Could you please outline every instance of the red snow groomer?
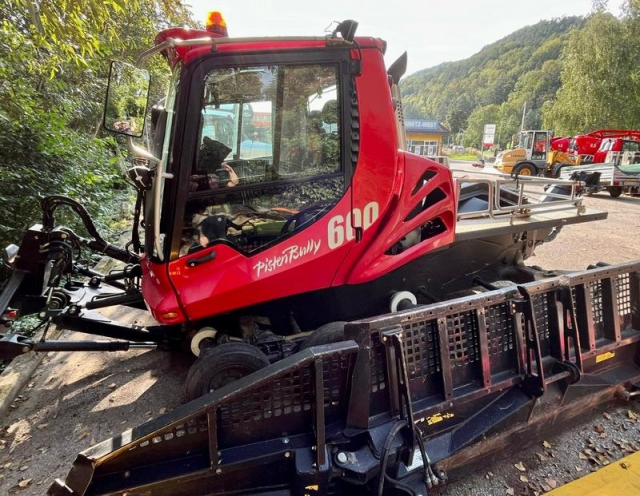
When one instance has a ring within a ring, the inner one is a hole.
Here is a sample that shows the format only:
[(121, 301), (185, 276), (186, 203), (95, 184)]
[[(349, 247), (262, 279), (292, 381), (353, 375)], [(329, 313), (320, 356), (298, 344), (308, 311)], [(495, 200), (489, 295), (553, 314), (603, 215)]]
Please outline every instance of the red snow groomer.
[[(383, 59), (386, 44), (377, 38), (355, 37), (356, 22), (342, 21), (331, 35), (316, 37), (228, 38), (220, 16), (212, 16), (211, 31), (172, 29), (160, 33), (155, 46), (140, 56), (139, 67), (154, 53), (164, 56), (173, 72), (167, 95), (146, 120), (148, 74), (138, 67), (113, 63), (105, 113), (105, 127), (129, 136), (133, 160), (129, 175), (139, 193), (131, 240), (125, 249), (115, 247), (100, 237), (83, 206), (63, 196), (43, 200), (43, 223), (30, 229), (19, 248), (6, 251), (14, 274), (0, 297), (0, 313), (8, 324), (15, 315), (37, 312), (44, 324), (54, 322), (116, 341), (37, 341), (7, 332), (0, 335), (0, 352), (5, 358), (30, 351), (126, 349), (131, 346), (190, 347), (196, 357), (187, 380), (189, 404), (81, 453), (65, 481), (55, 481), (50, 495), (160, 494), (423, 494), (452, 475), (548, 424), (560, 428), (604, 401), (631, 397), (640, 376), (640, 264), (604, 266), (570, 274), (524, 265), (539, 244), (553, 239), (562, 226), (604, 218), (607, 214), (585, 208), (579, 195), (583, 182), (477, 173), (453, 177), (448, 167), (406, 152), (399, 83), (407, 62), (405, 55), (386, 70)], [(99, 308), (120, 305), (146, 306), (159, 324), (145, 327), (127, 326), (99, 317)], [(76, 261), (77, 248), (91, 248), (123, 263), (121, 268), (104, 275)], [(55, 210), (69, 204), (85, 222), (90, 239), (55, 224)]]

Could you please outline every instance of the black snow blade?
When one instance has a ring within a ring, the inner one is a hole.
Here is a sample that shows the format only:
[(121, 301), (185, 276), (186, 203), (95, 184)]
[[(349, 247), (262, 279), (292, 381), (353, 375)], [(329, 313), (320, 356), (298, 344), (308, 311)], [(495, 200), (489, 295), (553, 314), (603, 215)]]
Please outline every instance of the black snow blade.
[(315, 494), (394, 494), (395, 489), (423, 494), (450, 475), (488, 461), (490, 455), (571, 424), (598, 405), (624, 397), (640, 379), (640, 262), (601, 267), (346, 324), (346, 342), (307, 349), (134, 429), (94, 446), (79, 455), (65, 482), (59, 480), (48, 490), (54, 495)]

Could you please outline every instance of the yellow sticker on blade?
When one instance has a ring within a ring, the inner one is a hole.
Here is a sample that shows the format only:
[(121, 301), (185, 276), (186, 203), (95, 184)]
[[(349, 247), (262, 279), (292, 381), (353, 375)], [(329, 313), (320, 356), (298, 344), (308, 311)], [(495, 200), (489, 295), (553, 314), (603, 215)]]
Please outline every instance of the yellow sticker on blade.
[(304, 487), (306, 488), (304, 489), (308, 490), (313, 491), (318, 491), (319, 487), (318, 485), (312, 485)]
[(615, 352), (607, 352), (596, 356), (596, 363), (600, 363), (601, 362), (615, 357)]
[(439, 413), (432, 416), (426, 418), (427, 425), (433, 425), (437, 423), (441, 422), (447, 419), (454, 417), (454, 413)]

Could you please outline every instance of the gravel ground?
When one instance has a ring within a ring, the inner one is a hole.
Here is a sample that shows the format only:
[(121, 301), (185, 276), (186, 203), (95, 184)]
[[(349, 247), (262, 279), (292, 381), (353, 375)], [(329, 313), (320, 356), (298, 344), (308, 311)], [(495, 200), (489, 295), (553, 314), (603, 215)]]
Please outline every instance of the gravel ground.
[[(0, 420), (0, 494), (41, 495), (56, 477), (65, 477), (77, 453), (95, 443), (174, 408), (182, 402), (182, 386), (189, 364), (183, 357), (157, 352), (138, 351), (94, 354), (49, 354), (39, 368), (29, 385), (15, 403), (6, 418)], [(532, 495), (542, 493), (640, 449), (640, 410), (637, 403), (596, 412), (591, 420), (559, 436), (541, 441), (436, 492), (441, 495)], [(624, 197), (614, 200), (604, 193), (586, 199), (587, 206), (610, 211), (607, 221), (565, 227), (554, 242), (540, 248), (531, 263), (547, 268), (578, 269), (599, 261), (618, 262), (640, 258), (640, 198)], [(133, 320), (143, 317), (127, 315)]]
[(538, 248), (534, 257), (530, 258), (530, 265), (539, 265), (545, 268), (567, 269), (566, 270), (585, 268), (589, 265), (601, 261), (609, 263), (617, 263), (640, 258), (640, 197), (633, 197), (623, 196), (616, 199), (611, 198), (607, 193), (601, 193), (585, 198), (585, 204), (591, 208), (608, 211), (609, 215), (607, 220), (565, 227), (553, 242)]
[[(183, 403), (182, 388), (191, 361), (185, 356), (173, 353), (137, 350), (126, 352), (104, 353), (49, 353), (37, 370), (27, 387), (12, 405), (6, 419), (2, 419), (0, 439), (0, 494), (43, 495), (55, 478), (64, 478), (78, 453), (94, 444), (160, 415)], [(143, 324), (147, 313), (115, 308), (109, 317), (131, 323)], [(91, 336), (73, 332), (73, 339), (92, 339)]]
[(434, 495), (447, 496), (455, 496), (540, 495), (609, 464), (640, 449), (640, 408), (637, 402), (594, 411), (591, 419), (557, 436), (542, 440), (532, 444), (526, 439), (522, 439), (522, 446), (527, 446), (458, 481), (453, 481), (445, 487), (433, 492)]

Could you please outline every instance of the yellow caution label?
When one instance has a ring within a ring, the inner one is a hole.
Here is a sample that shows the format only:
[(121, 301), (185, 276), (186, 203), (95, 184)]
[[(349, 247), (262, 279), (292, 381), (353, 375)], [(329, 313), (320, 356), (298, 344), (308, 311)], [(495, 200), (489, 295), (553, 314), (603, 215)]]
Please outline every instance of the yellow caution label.
[(596, 363), (600, 363), (601, 362), (615, 357), (615, 352), (607, 352), (596, 356)]
[(435, 424), (454, 417), (454, 414), (449, 412), (450, 413), (439, 413), (432, 416), (426, 418), (426, 421), (427, 425), (433, 425)]
[(316, 485), (305, 486), (305, 490), (315, 491), (317, 492), (320, 486)]

